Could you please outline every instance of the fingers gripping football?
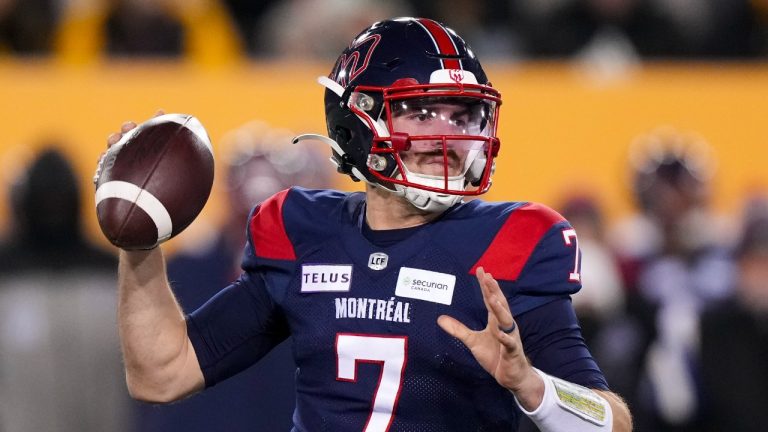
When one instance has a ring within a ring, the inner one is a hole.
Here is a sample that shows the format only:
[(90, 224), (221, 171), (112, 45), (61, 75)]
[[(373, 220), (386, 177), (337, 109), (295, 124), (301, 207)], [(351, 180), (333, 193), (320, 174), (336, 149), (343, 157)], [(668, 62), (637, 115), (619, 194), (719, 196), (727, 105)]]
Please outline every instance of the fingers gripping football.
[(108, 138), (108, 148), (116, 144), (122, 137), (125, 134), (136, 127), (136, 122), (128, 121), (123, 123), (121, 127), (121, 131), (111, 134)]
[(123, 124), (120, 132), (108, 136), (109, 149), (101, 156), (95, 177), (97, 218), (102, 231), (111, 243), (123, 249), (150, 249), (180, 233), (196, 218), (209, 197), (213, 181), (214, 165), (211, 143), (207, 133), (197, 118), (182, 114), (163, 114), (155, 117), (139, 125), (129, 121)]

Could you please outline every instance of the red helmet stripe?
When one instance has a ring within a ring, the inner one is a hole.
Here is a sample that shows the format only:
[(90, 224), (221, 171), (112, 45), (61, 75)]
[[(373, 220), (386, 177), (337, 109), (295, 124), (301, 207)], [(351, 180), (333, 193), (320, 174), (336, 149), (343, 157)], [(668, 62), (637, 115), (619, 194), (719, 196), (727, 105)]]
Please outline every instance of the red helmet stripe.
[[(420, 19), (416, 21), (425, 29), (432, 39), (437, 49), (438, 53), (446, 55), (457, 55), (459, 54), (456, 46), (447, 30), (441, 25), (435, 21), (428, 19)], [(444, 69), (462, 69), (460, 60), (456, 59), (442, 59), (441, 61)]]

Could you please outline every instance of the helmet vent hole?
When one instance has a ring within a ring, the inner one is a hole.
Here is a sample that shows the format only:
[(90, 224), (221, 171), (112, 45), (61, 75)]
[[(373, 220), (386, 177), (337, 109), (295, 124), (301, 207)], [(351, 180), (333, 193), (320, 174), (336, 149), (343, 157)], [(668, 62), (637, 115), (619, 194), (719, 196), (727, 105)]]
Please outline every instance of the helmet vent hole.
[(394, 70), (395, 69), (402, 64), (402, 59), (398, 58), (395, 58), (385, 63), (384, 66), (390, 71)]

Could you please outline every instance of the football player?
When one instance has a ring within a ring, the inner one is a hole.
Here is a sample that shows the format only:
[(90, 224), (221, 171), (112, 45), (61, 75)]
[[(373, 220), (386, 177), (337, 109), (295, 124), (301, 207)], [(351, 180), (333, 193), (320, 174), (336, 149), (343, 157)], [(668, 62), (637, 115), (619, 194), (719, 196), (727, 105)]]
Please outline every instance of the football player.
[(338, 171), (366, 184), (364, 194), (293, 188), (278, 193), (254, 208), (247, 224), (247, 244), (240, 277), (196, 311), (184, 316), (169, 287), (161, 250), (121, 252), (119, 317), (129, 391), (137, 399), (166, 403), (209, 387), (249, 367), (290, 334), (296, 363), (296, 409), (293, 417), (294, 431), (515, 431), (522, 415), (528, 416), (544, 431), (629, 431), (632, 425), (626, 405), (611, 391), (584, 343), (568, 296), (580, 289), (578, 238), (566, 220), (546, 206), (528, 202), (489, 203), (463, 199), (489, 190), (500, 143), (496, 135), (501, 97), (490, 83), (473, 52), (456, 33), (432, 19), (402, 18), (377, 22), (358, 35), (342, 53), (329, 76), (317, 79), (324, 86), (328, 137), (306, 134), (294, 140), (319, 139), (330, 145)]

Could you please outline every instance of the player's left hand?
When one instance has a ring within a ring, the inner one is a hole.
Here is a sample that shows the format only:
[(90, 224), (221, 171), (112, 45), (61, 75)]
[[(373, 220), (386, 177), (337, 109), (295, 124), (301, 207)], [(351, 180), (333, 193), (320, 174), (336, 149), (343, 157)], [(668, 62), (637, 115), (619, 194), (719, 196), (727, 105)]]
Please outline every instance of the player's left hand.
[(497, 282), (490, 273), (485, 273), (482, 267), (477, 269), (476, 276), (482, 291), (484, 302), (488, 312), (488, 323), (484, 329), (476, 331), (470, 329), (456, 319), (446, 315), (439, 316), (437, 323), (446, 332), (462, 341), (469, 349), (481, 366), (496, 379), (499, 384), (513, 392), (524, 407), (536, 408), (540, 403), (544, 392), (544, 384), (525, 356), (519, 330), (510, 310), (508, 303)]

